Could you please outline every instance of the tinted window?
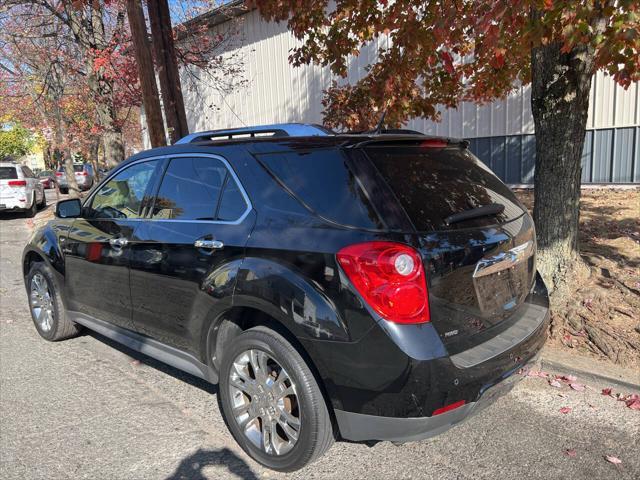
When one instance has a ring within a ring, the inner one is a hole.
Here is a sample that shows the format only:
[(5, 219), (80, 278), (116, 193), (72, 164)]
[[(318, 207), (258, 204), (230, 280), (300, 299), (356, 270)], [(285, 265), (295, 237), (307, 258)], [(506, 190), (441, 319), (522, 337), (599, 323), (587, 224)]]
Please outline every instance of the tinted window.
[(158, 161), (150, 161), (131, 166), (122, 171), (102, 186), (93, 198), (91, 206), (91, 216), (95, 218), (139, 218), (143, 199)]
[(208, 157), (195, 157), (191, 158), (178, 158), (172, 159), (165, 173), (153, 208), (152, 217), (159, 219), (207, 220), (214, 220), (219, 197), (227, 172), (225, 165), (219, 160)]
[(236, 182), (230, 175), (229, 177), (221, 199), (218, 214), (218, 220), (227, 221), (233, 221), (238, 220), (247, 209), (247, 205)]
[(497, 202), (505, 207), (503, 212), (495, 216), (479, 218), (455, 224), (455, 228), (501, 223), (522, 215), (523, 211), (511, 191), (485, 166), (467, 150), (455, 147), (443, 148), (392, 146), (369, 147), (366, 152), (382, 176), (399, 200), (416, 229), (420, 231), (435, 229), (449, 228), (443, 220), (450, 215)]
[(314, 212), (331, 221), (355, 227), (379, 229), (382, 225), (369, 200), (361, 188), (354, 175), (347, 165), (347, 159), (341, 150), (314, 150), (309, 152), (301, 152), (263, 155), (258, 157), (267, 167), (303, 204)]
[(5, 180), (16, 179), (18, 178), (16, 168), (12, 166), (10, 167), (0, 167), (0, 180)]
[(74, 172), (82, 172), (84, 170), (85, 166), (82, 164), (73, 164)]

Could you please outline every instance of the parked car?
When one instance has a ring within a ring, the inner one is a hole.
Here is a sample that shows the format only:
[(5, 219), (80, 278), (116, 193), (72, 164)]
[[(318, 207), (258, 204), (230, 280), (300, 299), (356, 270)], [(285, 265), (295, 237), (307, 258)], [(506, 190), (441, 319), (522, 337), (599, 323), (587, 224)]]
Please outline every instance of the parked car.
[(55, 172), (48, 170), (44, 170), (37, 174), (38, 179), (45, 189), (50, 189), (55, 188), (56, 184), (56, 177)]
[(430, 437), (457, 424), (510, 389), (544, 344), (549, 320), (548, 294), (535, 266), (536, 243), (533, 220), (511, 191), (469, 151), (464, 141), (413, 134), (335, 134), (311, 125), (288, 124), (192, 134), (173, 146), (139, 153), (109, 173), (86, 199), (58, 202), (55, 219), (31, 238), (23, 256), (25, 281), (36, 329), (43, 338), (53, 341), (71, 337), (83, 326), (195, 376), (216, 384), (222, 411), (232, 435), (251, 457), (274, 470), (293, 471), (320, 457), (337, 437), (353, 441), (412, 441)]
[(46, 198), (43, 187), (29, 167), (12, 162), (1, 161), (0, 164), (0, 211), (24, 211), (28, 217), (33, 217), (36, 213), (38, 208), (44, 208), (46, 205)]
[[(76, 181), (80, 190), (83, 191), (87, 191), (93, 186), (94, 180), (93, 165), (86, 163), (74, 163), (73, 167)], [(57, 170), (55, 175), (59, 186), (60, 192), (65, 194), (68, 193), (69, 188), (68, 179), (67, 181), (64, 165), (61, 165)]]

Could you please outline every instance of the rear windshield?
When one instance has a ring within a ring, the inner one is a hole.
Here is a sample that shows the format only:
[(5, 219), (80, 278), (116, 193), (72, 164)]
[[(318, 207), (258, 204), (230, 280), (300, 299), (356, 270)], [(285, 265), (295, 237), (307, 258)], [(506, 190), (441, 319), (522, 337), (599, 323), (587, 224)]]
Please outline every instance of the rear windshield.
[[(511, 220), (520, 216), (523, 212), (512, 192), (485, 166), (467, 150), (458, 147), (438, 148), (395, 145), (397, 146), (374, 146), (366, 149), (366, 153), (396, 196), (417, 230), (426, 231), (435, 229), (456, 228), (501, 223)], [(489, 218), (478, 218), (462, 222), (451, 227), (447, 226), (444, 220), (448, 216), (492, 203), (504, 205), (504, 211)]]
[(17, 173), (17, 171), (15, 167), (11, 166), (12, 167), (0, 167), (0, 180), (7, 180), (16, 179), (18, 178)]
[(342, 151), (334, 149), (326, 150), (314, 150), (306, 152), (291, 152), (260, 155), (259, 159), (276, 178), (304, 205), (313, 212), (330, 221), (343, 225), (369, 229), (381, 229), (383, 226), (370, 201), (351, 170), (347, 167), (347, 159)]
[[(73, 164), (74, 172), (81, 172), (84, 170), (85, 166), (82, 164)], [(64, 166), (60, 166), (58, 169), (58, 172), (65, 172), (65, 170)], [(88, 170), (88, 165), (87, 168)]]

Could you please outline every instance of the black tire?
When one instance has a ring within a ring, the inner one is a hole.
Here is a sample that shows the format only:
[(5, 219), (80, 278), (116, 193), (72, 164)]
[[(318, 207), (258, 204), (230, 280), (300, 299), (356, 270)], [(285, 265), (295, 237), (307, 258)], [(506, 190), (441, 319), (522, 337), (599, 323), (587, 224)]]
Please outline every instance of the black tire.
[[(27, 293), (31, 316), (37, 331), (41, 337), (49, 341), (58, 341), (76, 336), (79, 332), (81, 327), (70, 320), (68, 317), (51, 270), (44, 262), (33, 262), (31, 266), (26, 278)], [(44, 279), (51, 299), (51, 304), (53, 312), (53, 318), (49, 329), (45, 329), (36, 317), (34, 310), (34, 300), (31, 289), (33, 280), (36, 275)]]
[(27, 218), (31, 218), (35, 216), (37, 212), (38, 208), (36, 200), (36, 195), (34, 191), (31, 206), (25, 211), (25, 215)]
[[(259, 463), (274, 470), (286, 472), (298, 470), (321, 457), (333, 444), (334, 434), (331, 419), (324, 397), (312, 372), (299, 353), (283, 336), (266, 327), (256, 327), (242, 333), (236, 337), (226, 346), (220, 372), (219, 391), (219, 400), (225, 421), (233, 436), (246, 453)], [(252, 443), (244, 433), (234, 415), (231, 401), (230, 378), (233, 363), (243, 352), (254, 349), (263, 351), (285, 369), (295, 388), (299, 411), (300, 426), (298, 439), (290, 451), (282, 455), (269, 454)]]
[(69, 189), (66, 187), (60, 187), (60, 189), (59, 189), (61, 194), (68, 194)]
[(41, 209), (42, 209), (46, 208), (47, 204), (46, 195), (46, 190), (43, 189), (42, 201), (38, 204), (38, 208)]

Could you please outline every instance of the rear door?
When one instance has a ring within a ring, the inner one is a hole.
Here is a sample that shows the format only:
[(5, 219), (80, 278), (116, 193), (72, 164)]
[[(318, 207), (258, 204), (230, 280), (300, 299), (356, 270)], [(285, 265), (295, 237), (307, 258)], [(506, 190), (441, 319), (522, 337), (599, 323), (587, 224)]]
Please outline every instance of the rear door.
[(155, 173), (160, 167), (162, 160), (154, 159), (135, 163), (123, 169), (101, 186), (85, 204), (83, 217), (74, 221), (65, 243), (66, 286), (69, 309), (128, 329), (133, 329), (131, 321), (131, 300), (129, 280), (130, 253), (137, 240), (136, 234), (154, 182), (158, 177)]
[(133, 248), (131, 266), (131, 286), (134, 324), (140, 332), (175, 347), (196, 353), (199, 347), (202, 324), (212, 312), (228, 308), (235, 279), (231, 265), (242, 260), (245, 246), (255, 220), (248, 197), (227, 161), (215, 155), (194, 155), (175, 155), (168, 162), (153, 205), (149, 210)]
[(38, 179), (29, 167), (25, 166), (22, 166), (22, 170), (24, 179), (26, 184), (26, 193), (27, 199), (34, 198), (35, 203), (42, 202), (42, 198), (44, 194), (44, 190)]

